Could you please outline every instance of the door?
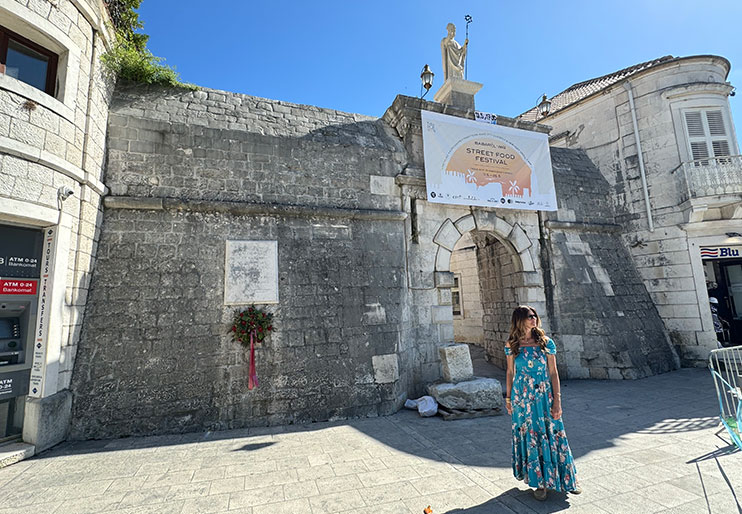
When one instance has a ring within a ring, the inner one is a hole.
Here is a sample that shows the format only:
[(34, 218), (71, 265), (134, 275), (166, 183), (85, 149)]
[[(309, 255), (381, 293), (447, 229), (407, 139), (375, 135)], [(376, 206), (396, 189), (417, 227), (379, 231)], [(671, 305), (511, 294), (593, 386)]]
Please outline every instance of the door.
[(722, 265), (727, 291), (727, 295), (725, 301), (730, 317), (731, 331), (731, 339), (734, 344), (742, 344), (742, 263), (726, 263)]

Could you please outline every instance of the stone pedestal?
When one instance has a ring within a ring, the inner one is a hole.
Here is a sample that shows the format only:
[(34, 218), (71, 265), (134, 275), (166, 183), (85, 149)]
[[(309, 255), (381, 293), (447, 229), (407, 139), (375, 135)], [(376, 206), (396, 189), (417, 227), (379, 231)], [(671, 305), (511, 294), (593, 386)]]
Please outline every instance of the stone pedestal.
[(473, 111), (475, 108), (474, 99), (474, 95), (482, 88), (483, 84), (466, 80), (455, 78), (448, 78), (439, 89), (434, 96), (434, 101), (445, 104), (451, 105), (459, 108)]
[(439, 354), (441, 362), (441, 368), (443, 379), (447, 382), (455, 383), (468, 380), (473, 377), (473, 367), (470, 353), (468, 345), (464, 344), (449, 344), (439, 348)]

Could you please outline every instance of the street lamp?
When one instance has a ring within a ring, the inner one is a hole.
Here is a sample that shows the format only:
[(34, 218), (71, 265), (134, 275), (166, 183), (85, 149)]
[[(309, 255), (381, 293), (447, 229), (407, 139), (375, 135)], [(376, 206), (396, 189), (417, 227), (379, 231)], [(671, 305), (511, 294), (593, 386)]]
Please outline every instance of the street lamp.
[(421, 97), (422, 99), (426, 95), (431, 88), (433, 83), (434, 73), (430, 69), (427, 63), (422, 70), (420, 77), (421, 79), (422, 86), (425, 90)]
[(538, 111), (542, 118), (548, 115), (550, 111), (551, 107), (551, 103), (547, 98), (546, 94), (543, 94), (543, 97), (541, 101), (538, 105)]

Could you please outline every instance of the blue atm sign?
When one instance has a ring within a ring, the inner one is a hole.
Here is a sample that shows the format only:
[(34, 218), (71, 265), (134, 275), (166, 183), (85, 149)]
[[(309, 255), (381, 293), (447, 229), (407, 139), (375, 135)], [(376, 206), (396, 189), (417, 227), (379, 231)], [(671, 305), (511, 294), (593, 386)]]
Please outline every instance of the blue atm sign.
[(742, 257), (742, 247), (738, 246), (734, 247), (700, 247), (700, 251), (702, 259), (713, 259), (736, 258)]

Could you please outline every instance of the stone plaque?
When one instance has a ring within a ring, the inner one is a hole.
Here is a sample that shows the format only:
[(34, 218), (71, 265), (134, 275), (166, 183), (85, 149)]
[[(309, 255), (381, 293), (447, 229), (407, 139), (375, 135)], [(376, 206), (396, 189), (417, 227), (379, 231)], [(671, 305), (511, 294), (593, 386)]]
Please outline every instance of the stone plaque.
[(241, 241), (227, 240), (226, 245), (225, 282), (225, 291), (224, 304), (229, 305), (256, 304), (271, 304), (278, 303), (278, 241)]

